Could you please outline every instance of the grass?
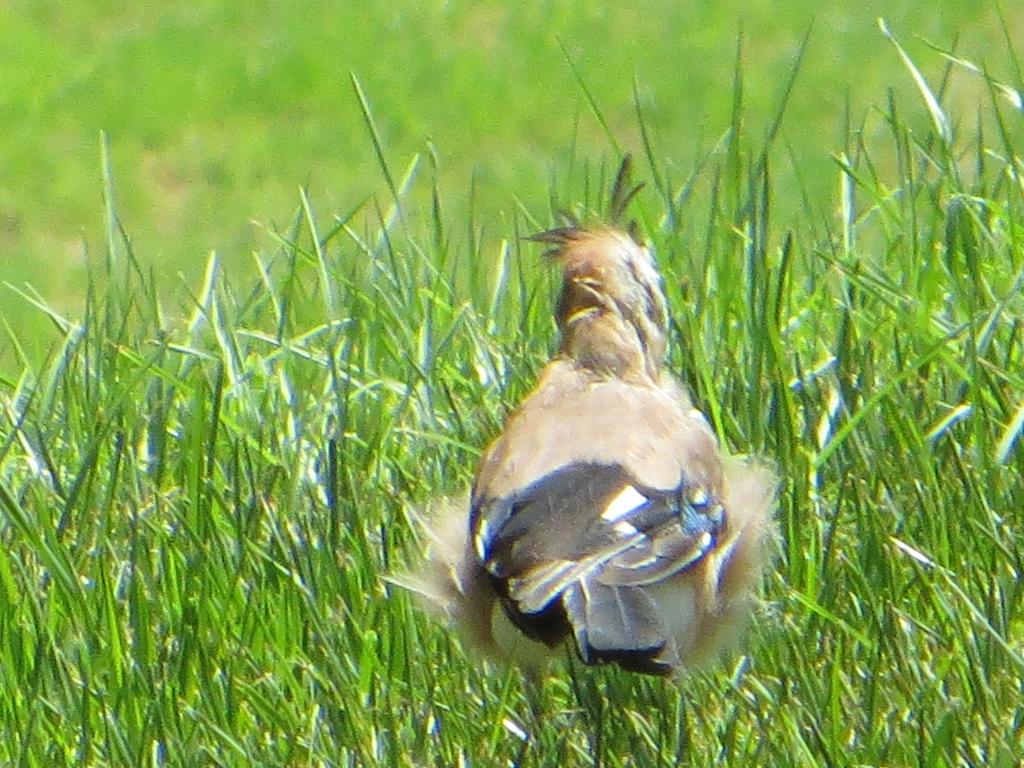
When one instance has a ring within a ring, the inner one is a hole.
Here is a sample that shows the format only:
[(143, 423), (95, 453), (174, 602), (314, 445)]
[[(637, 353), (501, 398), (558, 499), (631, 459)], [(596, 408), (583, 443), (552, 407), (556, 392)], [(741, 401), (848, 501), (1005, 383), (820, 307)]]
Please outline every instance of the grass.
[[(639, 146), (632, 93), (636, 79), (648, 129), (657, 139), (666, 171), (684, 176), (728, 123), (733, 45), (741, 20), (746, 26), (747, 71), (758, 74), (745, 95), (750, 135), (759, 135), (776, 102), (799, 40), (813, 23), (808, 59), (783, 137), (800, 153), (804, 182), (815, 199), (827, 199), (834, 185), (829, 155), (844, 139), (837, 119), (847, 100), (860, 106), (880, 101), (890, 84), (904, 97), (913, 95), (913, 82), (888, 76), (897, 59), (877, 33), (875, 17), (888, 14), (911, 52), (938, 66), (925, 41), (977, 52), (1004, 49), (997, 10), (969, 0), (947, 0), (940, 10), (907, 0), (851, 2), (717, 3), (698, 8), (668, 0), (648, 4), (646, 14), (589, 0), (566, 0), (513, 9), (505, 2), (349, 2), (251, 3), (243, 7), (207, 0), (180, 6), (152, 0), (126, 5), (106, 0), (69, 0), (57, 6), (15, 0), (0, 5), (0, 111), (6, 129), (0, 133), (0, 277), (16, 286), (33, 285), (61, 312), (79, 313), (89, 270), (104, 259), (106, 234), (99, 216), (98, 135), (107, 132), (117, 181), (117, 208), (144, 264), (153, 269), (162, 299), (175, 308), (200, 279), (210, 250), (218, 252), (224, 270), (240, 280), (251, 275), (251, 253), (274, 247), (265, 230), (285, 227), (302, 185), (321, 211), (350, 211), (372, 194), (387, 194), (349, 81), (350, 71), (359, 77), (392, 157), (435, 156), (449, 219), (476, 218), (491, 234), (507, 230), (514, 198), (539, 211), (546, 201), (548, 177), (570, 153), (596, 158), (607, 150), (607, 137), (592, 119), (565, 54), (600, 99), (605, 120), (626, 145)], [(60, 342), (23, 301), (0, 289), (0, 309), (35, 359)], [(777, 166), (778, 205), (798, 204), (799, 192), (787, 164)], [(947, 98), (971, 111), (981, 91), (966, 77)], [(1018, 46), (1024, 43), (1024, 10), (1007, 3), (1006, 25)], [(404, 200), (412, 210), (430, 204), (424, 185), (415, 185)], [(16, 361), (5, 336), (0, 339), (0, 369), (9, 371)], [(997, 53), (993, 72), (1010, 77)]]
[[(121, 228), (114, 195), (107, 194), (106, 258), (88, 276), (84, 313), (73, 318), (33, 293), (23, 297), (60, 337), (60, 348), (41, 364), (27, 356), (0, 384), (0, 763), (16, 765), (842, 765), (1015, 766), (1024, 742), (1024, 520), (1024, 350), (1024, 241), (1020, 118), (994, 86), (977, 113), (954, 113), (939, 85), (916, 84), (910, 58), (892, 69), (916, 98), (893, 98), (879, 111), (845, 114), (846, 133), (831, 162), (839, 187), (836, 212), (812, 199), (777, 201), (778, 168), (800, 177), (800, 156), (774, 132), (746, 131), (751, 76), (738, 66), (731, 111), (717, 143), (685, 175), (665, 161), (640, 108), (634, 134), (649, 184), (634, 208), (659, 255), (675, 317), (671, 361), (729, 448), (771, 456), (783, 479), (778, 556), (743, 652), (675, 684), (569, 664), (532, 692), (515, 672), (475, 665), (449, 635), (383, 579), (421, 550), (413, 509), (470, 481), (475, 460), (553, 347), (552, 280), (521, 236), (551, 223), (555, 206), (597, 210), (618, 157), (587, 161), (570, 154), (555, 166), (548, 208), (523, 203), (508, 213), (499, 237), (488, 236), (473, 213), (449, 218), (449, 190), (427, 161), (403, 169), (381, 143), (378, 171), (387, 192), (343, 220), (321, 218), (306, 195), (272, 251), (256, 254), (256, 280), (226, 280), (223, 263), (212, 255), (181, 319), (163, 307), (160, 285)], [(784, 98), (762, 118), (770, 126), (799, 87), (780, 82)], [(951, 64), (950, 79), (977, 77)], [(382, 134), (372, 110), (365, 125)]]

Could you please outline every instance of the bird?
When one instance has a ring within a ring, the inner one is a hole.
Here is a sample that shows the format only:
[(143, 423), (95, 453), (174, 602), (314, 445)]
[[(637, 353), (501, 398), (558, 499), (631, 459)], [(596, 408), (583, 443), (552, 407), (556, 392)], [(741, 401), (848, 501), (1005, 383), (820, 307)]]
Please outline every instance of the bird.
[(418, 572), (398, 581), (419, 595), (424, 605), (453, 624), (467, 644), (486, 655), (541, 675), (562, 646), (568, 645), (585, 665), (610, 664), (645, 675), (668, 676), (705, 664), (736, 642), (755, 603), (755, 590), (770, 559), (778, 479), (765, 461), (724, 455), (712, 427), (665, 364), (669, 333), (669, 308), (652, 251), (639, 237), (636, 225), (620, 226), (620, 219), (642, 185), (633, 185), (628, 154), (615, 177), (606, 222), (584, 223), (569, 215), (566, 224), (529, 237), (547, 247), (546, 258), (562, 270), (562, 285), (555, 309), (560, 344), (529, 394), (512, 411), (501, 432), (482, 453), (470, 492), (441, 502), (423, 515), (430, 545)]

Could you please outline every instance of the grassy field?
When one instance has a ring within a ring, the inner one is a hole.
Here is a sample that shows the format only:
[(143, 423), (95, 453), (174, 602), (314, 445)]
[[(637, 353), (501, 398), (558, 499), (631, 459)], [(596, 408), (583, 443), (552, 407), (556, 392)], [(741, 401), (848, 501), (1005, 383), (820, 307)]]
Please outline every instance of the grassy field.
[[(578, 77), (584, 79), (620, 143), (640, 146), (633, 98), (636, 90), (665, 172), (684, 179), (729, 126), (737, 33), (745, 29), (747, 130), (763, 136), (805, 32), (813, 27), (798, 87), (793, 91), (775, 174), (780, 215), (798, 212), (801, 184), (827, 213), (834, 201), (837, 179), (830, 155), (847, 141), (843, 115), (849, 102), (853, 124), (884, 105), (889, 87), (904, 99), (914, 97), (913, 82), (893, 76), (899, 59), (878, 33), (874, 18), (885, 14), (930, 76), (940, 77), (943, 61), (925, 42), (967, 50), (1003, 79), (1013, 79), (995, 6), (955, 0), (935, 8), (904, 0), (851, 3), (718, 3), (704, 7), (659, 0), (642, 12), (585, 0), (533, 4), (515, 10), (502, 2), (332, 3), (319, 2), (234, 4), (202, 0), (183, 6), (148, 0), (130, 5), (104, 0), (50, 4), (13, 0), (0, 5), (0, 117), (0, 279), (20, 286), (28, 282), (59, 308), (79, 316), (89, 267), (101, 263), (105, 250), (99, 132), (108, 132), (118, 212), (142, 263), (151, 270), (172, 314), (192, 311), (188, 292), (200, 279), (209, 251), (217, 250), (228, 273), (243, 282), (254, 273), (252, 253), (273, 250), (272, 232), (288, 227), (303, 185), (323, 216), (345, 215), (372, 196), (388, 197), (349, 77), (360, 78), (396, 175), (418, 154), (448, 192), (445, 213), (455, 222), (474, 215), (495, 239), (506, 233), (515, 198), (536, 208), (546, 203), (551, 176), (564, 174), (567, 157), (597, 158), (610, 151), (607, 133), (591, 117)], [(0, 285), (0, 312), (36, 356), (60, 340), (26, 303)], [(947, 97), (969, 122), (985, 90), (968, 77), (955, 80)], [(1018, 51), (1024, 43), (1024, 11), (1011, 4), (1004, 11)], [(407, 201), (411, 212), (430, 208), (426, 184), (413, 188)], [(0, 369), (10, 368), (13, 352), (6, 338), (0, 338)], [(789, 152), (799, 163), (801, 178), (790, 168)]]
[[(619, 19), (581, 5), (551, 6), (518, 23), (542, 55), (513, 57), (501, 6), (433, 6), (410, 18), (364, 7), (394, 38), (351, 40), (362, 52), (321, 50), (343, 15), (294, 11), (295, 47), (258, 94), (241, 89), (232, 105), (208, 96), (231, 78), (253, 85), (244, 57), (216, 61), (226, 48), (202, 45), (210, 21), (251, 34), (236, 41), (247, 56), (286, 24), (284, 5), (250, 20), (201, 2), (155, 37), (220, 74), (150, 115), (150, 88), (102, 90), (91, 75), (138, 61), (140, 83), (174, 78), (137, 47), (150, 15), (109, 25), (114, 8), (99, 3), (91, 22), (5, 5), (5, 30), (35, 31), (40, 67), (79, 66), (83, 88), (64, 125), (89, 139), (62, 157), (43, 126), (25, 128), (21, 176), (67, 183), (2, 191), (20, 223), (4, 234), (8, 343), (0, 385), (0, 765), (398, 765), (1018, 766), (1024, 749), (1024, 202), (1021, 113), (995, 84), (894, 28), (925, 79), (869, 19), (820, 14), (800, 59), (809, 13), (755, 29), (752, 11), (738, 70), (735, 22), (667, 15)], [(523, 235), (551, 224), (554, 209), (599, 210), (621, 148), (633, 150), (648, 185), (632, 209), (658, 253), (673, 309), (672, 363), (730, 450), (767, 455), (782, 476), (777, 560), (764, 581), (764, 602), (741, 649), (716, 666), (671, 683), (564, 663), (535, 691), (514, 672), (472, 662), (454, 639), (383, 578), (414, 561), (423, 544), (413, 510), (469, 483), (476, 459), (553, 347), (552, 279)], [(1018, 89), (1023, 78), (999, 24), (962, 13), (928, 16), (919, 29), (945, 45), (963, 24), (959, 52)], [(139, 121), (112, 133), (103, 164), (95, 127), (114, 105)], [(222, 155), (192, 144), (181, 125), (223, 124)], [(448, 86), (402, 66), (426, 52), (452, 67)], [(450, 18), (469, 60), (417, 33)], [(55, 246), (84, 221), (92, 259), (84, 266)], [(191, 169), (175, 193), (145, 175), (147, 151), (158, 168)], [(662, 53), (640, 67), (649, 40), (682, 39), (678, 61)], [(322, 109), (353, 112), (336, 135), (304, 129), (325, 119)], [(604, 55), (609, 29), (632, 23), (640, 35)], [(62, 34), (96, 46), (93, 60), (61, 53)], [(496, 117), (496, 106), (522, 99), (528, 83), (532, 113)], [(274, 86), (308, 75), (312, 102)], [(249, 215), (266, 223), (258, 239), (242, 231)], [(851, 49), (824, 46), (852, 26)], [(176, 289), (160, 259), (186, 274)], [(411, 160), (429, 133), (437, 150)], [(329, 66), (330, 85), (310, 74)], [(551, 38), (561, 35), (573, 67)]]

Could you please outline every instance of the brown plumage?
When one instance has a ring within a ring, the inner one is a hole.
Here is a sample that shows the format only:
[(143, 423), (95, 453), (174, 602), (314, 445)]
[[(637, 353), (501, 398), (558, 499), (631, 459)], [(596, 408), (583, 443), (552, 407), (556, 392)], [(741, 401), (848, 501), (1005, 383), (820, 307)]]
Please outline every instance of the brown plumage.
[[(707, 660), (738, 634), (766, 560), (776, 479), (761, 464), (722, 457), (714, 434), (679, 383), (663, 367), (668, 331), (668, 314), (660, 278), (649, 250), (630, 231), (574, 224), (533, 237), (552, 246), (548, 253), (563, 270), (564, 281), (556, 312), (561, 341), (559, 351), (545, 367), (533, 392), (521, 403), (483, 455), (469, 499), (449, 504), (433, 516), (431, 550), (419, 576), (404, 581), (447, 616), (470, 644), (494, 656), (539, 669), (548, 651), (570, 638), (585, 664), (612, 662), (634, 671), (663, 675)], [(612, 199), (612, 219), (620, 216), (637, 189), (628, 186), (628, 163), (623, 164)]]

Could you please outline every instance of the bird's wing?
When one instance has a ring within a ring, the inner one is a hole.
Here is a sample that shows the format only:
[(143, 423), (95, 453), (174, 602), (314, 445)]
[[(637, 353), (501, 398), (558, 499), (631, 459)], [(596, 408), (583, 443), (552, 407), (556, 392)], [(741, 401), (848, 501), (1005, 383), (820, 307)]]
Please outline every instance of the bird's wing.
[(471, 514), (471, 532), (475, 554), (495, 583), (511, 618), (529, 633), (535, 620), (567, 622), (585, 662), (615, 660), (624, 665), (662, 673), (677, 662), (654, 605), (645, 588), (662, 582), (694, 566), (713, 550), (724, 523), (724, 509), (708, 489), (686, 485), (665, 491), (645, 488), (636, 483), (621, 465), (580, 463), (557, 469), (509, 498), (477, 499)]

